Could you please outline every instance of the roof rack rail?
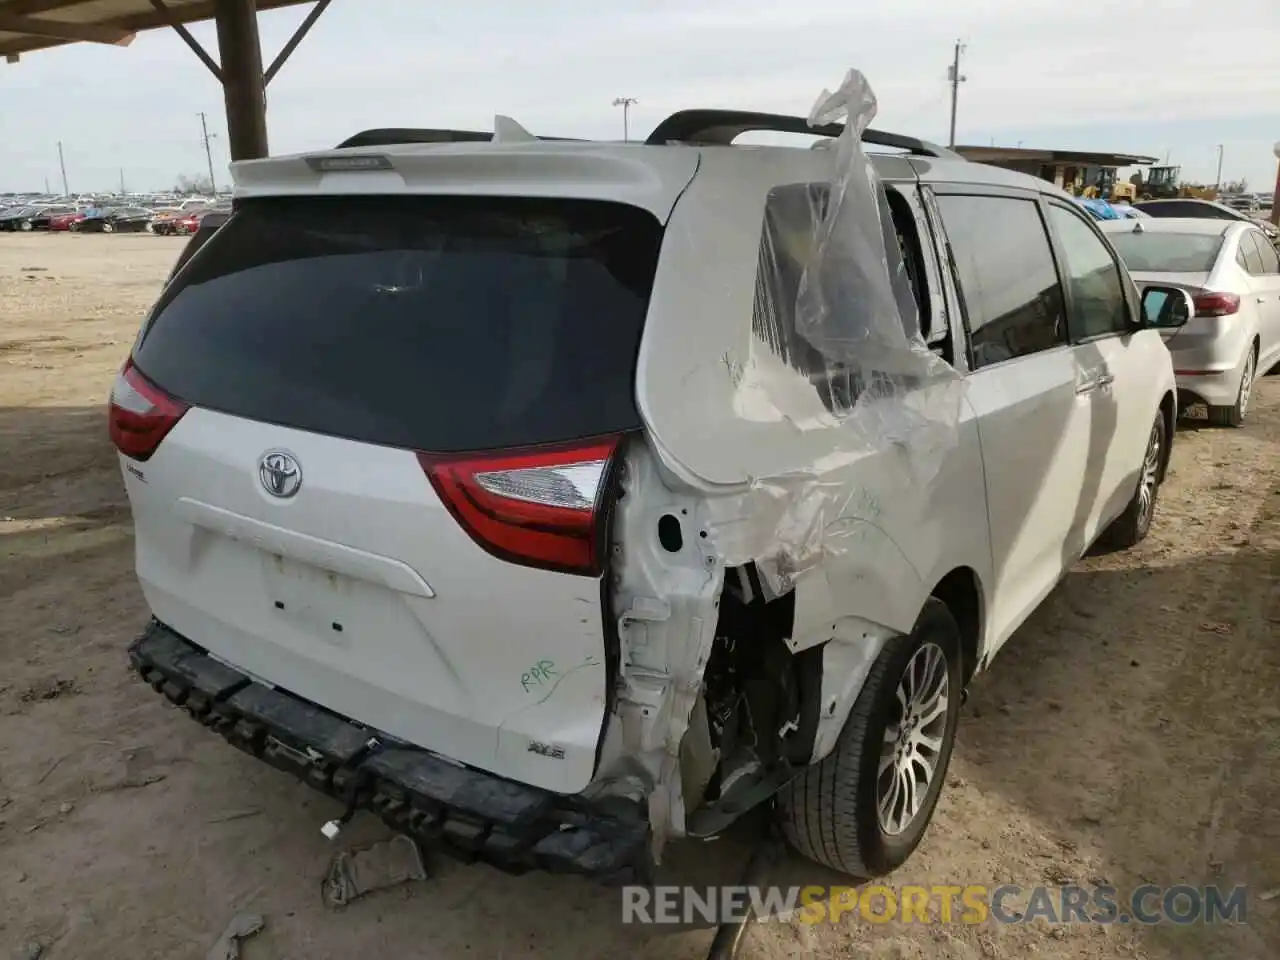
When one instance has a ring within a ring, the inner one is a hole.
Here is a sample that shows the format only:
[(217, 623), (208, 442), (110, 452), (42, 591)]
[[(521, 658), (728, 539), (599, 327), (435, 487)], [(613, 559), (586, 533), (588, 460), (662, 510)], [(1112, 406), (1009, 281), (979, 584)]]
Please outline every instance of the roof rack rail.
[[(661, 145), (674, 142), (710, 145), (729, 145), (742, 133), (762, 131), (837, 137), (844, 131), (845, 125), (841, 123), (812, 126), (804, 117), (748, 111), (713, 109), (688, 109), (671, 114), (654, 129), (645, 142), (651, 145)], [(864, 143), (900, 149), (916, 155), (940, 158), (960, 159), (959, 155), (949, 149), (913, 137), (867, 128), (861, 137)]]
[[(337, 145), (336, 149), (404, 144), (425, 143), (486, 142), (494, 140), (494, 132), (428, 128), (377, 128), (358, 132)], [(536, 140), (547, 141), (572, 141), (573, 138), (538, 136)]]

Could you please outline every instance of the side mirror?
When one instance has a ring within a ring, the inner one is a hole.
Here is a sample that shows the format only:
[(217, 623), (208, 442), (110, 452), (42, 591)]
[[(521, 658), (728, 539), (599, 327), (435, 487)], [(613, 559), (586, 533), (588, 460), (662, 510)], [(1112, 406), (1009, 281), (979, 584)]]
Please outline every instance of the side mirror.
[(1195, 306), (1191, 295), (1181, 288), (1157, 286), (1148, 286), (1143, 289), (1141, 298), (1142, 318), (1142, 325), (1147, 328), (1166, 329), (1177, 329), (1188, 323), (1195, 313)]

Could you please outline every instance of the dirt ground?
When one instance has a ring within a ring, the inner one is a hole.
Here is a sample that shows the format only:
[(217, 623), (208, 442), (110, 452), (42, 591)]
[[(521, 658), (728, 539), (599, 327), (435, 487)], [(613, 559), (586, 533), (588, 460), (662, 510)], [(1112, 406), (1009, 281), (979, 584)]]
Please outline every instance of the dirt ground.
[[(318, 827), (338, 812), (330, 801), (239, 753), (170, 708), (129, 673), (124, 650), (147, 617), (133, 574), (129, 515), (102, 410), (112, 379), (179, 246), (167, 237), (0, 235), (0, 958), (38, 943), (48, 958), (200, 958), (239, 908), (264, 914), (267, 929), (244, 944), (245, 960), (332, 960), (355, 957), (563, 957), (699, 958), (711, 943), (708, 929), (662, 932), (621, 925), (619, 895), (574, 878), (508, 877), (488, 868), (432, 858), (430, 880), (370, 896), (335, 914), (321, 905), (320, 881), (333, 848)], [(1254, 411), (1243, 430), (1212, 429), (1192, 419), (1181, 426), (1153, 534), (1139, 549), (1083, 562), (1015, 637), (971, 692), (945, 794), (925, 844), (893, 881), (929, 883), (1248, 884), (1247, 926), (1074, 927), (767, 923), (753, 930), (745, 955), (760, 960), (802, 955), (895, 958), (1261, 958), (1280, 954), (1280, 379), (1261, 381)], [(724, 840), (681, 850), (676, 867), (736, 884), (745, 847)], [(381, 825), (359, 817), (339, 844), (383, 837)], [(778, 874), (814, 880), (814, 872), (793, 860)]]

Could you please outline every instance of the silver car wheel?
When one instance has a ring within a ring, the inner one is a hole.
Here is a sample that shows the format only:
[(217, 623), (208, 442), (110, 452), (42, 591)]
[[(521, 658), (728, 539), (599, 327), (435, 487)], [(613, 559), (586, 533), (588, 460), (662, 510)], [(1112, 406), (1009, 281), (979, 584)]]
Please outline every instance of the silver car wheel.
[(1138, 507), (1140, 520), (1145, 520), (1150, 514), (1153, 508), (1158, 484), (1161, 452), (1161, 432), (1158, 425), (1153, 425), (1148, 447), (1143, 463), (1138, 490)]
[(907, 831), (921, 810), (936, 774), (946, 732), (949, 698), (949, 673), (945, 651), (935, 643), (926, 642), (913, 654), (902, 674), (896, 692), (900, 715), (897, 722), (886, 725), (877, 773), (876, 796), (879, 825), (886, 835), (895, 836)]
[(1250, 401), (1256, 365), (1255, 352), (1251, 349), (1246, 359), (1241, 381), (1238, 406), (1241, 417), (1247, 412)]

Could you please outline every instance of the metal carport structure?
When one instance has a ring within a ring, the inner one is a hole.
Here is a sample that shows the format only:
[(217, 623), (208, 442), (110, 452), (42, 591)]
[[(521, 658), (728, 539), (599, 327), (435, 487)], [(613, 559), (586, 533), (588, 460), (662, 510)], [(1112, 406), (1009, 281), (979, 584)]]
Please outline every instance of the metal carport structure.
[[(264, 70), (256, 13), (306, 3), (312, 0), (0, 0), (0, 55), (10, 64), (18, 63), (22, 54), (81, 41), (126, 47), (140, 31), (167, 27), (175, 30), (223, 87), (231, 160), (265, 157), (268, 153), (265, 88), (332, 0), (315, 0), (314, 6), (282, 49)], [(185, 25), (212, 19), (216, 25), (218, 55), (215, 60), (192, 35)]]

